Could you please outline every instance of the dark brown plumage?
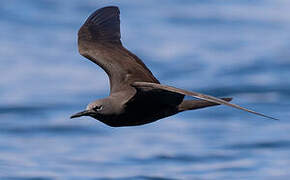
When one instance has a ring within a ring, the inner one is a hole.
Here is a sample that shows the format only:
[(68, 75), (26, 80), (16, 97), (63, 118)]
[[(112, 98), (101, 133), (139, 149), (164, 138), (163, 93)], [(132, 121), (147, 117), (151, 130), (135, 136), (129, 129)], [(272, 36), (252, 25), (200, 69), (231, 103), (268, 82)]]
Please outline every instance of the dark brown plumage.
[[(247, 109), (234, 104), (228, 103), (232, 98), (216, 98), (211, 96), (184, 90), (160, 84), (153, 74), (139, 58), (122, 46), (121, 40), (119, 11), (118, 7), (111, 6), (102, 8), (94, 12), (86, 21), (80, 29), (78, 33), (78, 46), (80, 54), (87, 58), (99, 66), (108, 74), (110, 81), (110, 95), (106, 98), (94, 101), (88, 105), (86, 110), (70, 117), (73, 118), (83, 116), (90, 116), (110, 126), (116, 127), (123, 126), (129, 126), (140, 125), (153, 122), (157, 120), (183, 111), (197, 109), (222, 104), (236, 108), (269, 118), (276, 119)], [(185, 95), (195, 97), (202, 100), (184, 100)]]

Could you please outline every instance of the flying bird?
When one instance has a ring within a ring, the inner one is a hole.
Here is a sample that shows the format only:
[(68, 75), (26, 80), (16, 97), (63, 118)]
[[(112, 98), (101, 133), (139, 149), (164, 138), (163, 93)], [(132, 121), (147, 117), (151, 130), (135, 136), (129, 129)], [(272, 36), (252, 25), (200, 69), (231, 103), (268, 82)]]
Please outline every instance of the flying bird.
[[(212, 96), (185, 90), (161, 84), (141, 60), (122, 45), (120, 31), (120, 12), (118, 7), (114, 6), (109, 6), (97, 10), (89, 16), (78, 32), (78, 49), (80, 54), (99, 66), (106, 72), (109, 77), (110, 85), (110, 95), (105, 98), (97, 100), (89, 104), (85, 110), (71, 116), (73, 118), (84, 116), (90, 116), (112, 127), (131, 126), (141, 125), (153, 122), (158, 120), (184, 111), (197, 109), (217, 105), (225, 105), (268, 118), (275, 119), (274, 118), (239, 106), (228, 102), (233, 98), (217, 98)], [(184, 96), (192, 96), (200, 100), (185, 100)]]

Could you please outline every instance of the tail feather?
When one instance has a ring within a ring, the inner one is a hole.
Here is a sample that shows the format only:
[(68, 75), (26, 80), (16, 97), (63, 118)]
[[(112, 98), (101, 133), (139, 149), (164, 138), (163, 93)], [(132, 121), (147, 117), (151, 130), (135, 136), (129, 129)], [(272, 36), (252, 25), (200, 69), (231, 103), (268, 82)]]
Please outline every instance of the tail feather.
[[(206, 101), (204, 100), (183, 100), (183, 101), (178, 107), (178, 111), (180, 112), (188, 110), (191, 110), (203, 108), (211, 106), (221, 105), (216, 103)], [(232, 98), (220, 98), (228, 102), (232, 100)]]

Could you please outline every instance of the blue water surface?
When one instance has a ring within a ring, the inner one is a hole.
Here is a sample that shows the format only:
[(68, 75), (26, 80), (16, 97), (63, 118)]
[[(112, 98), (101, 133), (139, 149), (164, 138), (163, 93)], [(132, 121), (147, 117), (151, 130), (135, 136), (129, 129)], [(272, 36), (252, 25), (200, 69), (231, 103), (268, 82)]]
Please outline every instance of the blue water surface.
[[(124, 0), (120, 1), (90, 0), (9, 0), (0, 2), (0, 157), (0, 180), (104, 180), (115, 179), (128, 180), (207, 179), (289, 179), (290, 175), (290, 79), (290, 13), (290, 1), (280, 0), (237, 0), (233, 1), (211, 0), (147, 0), (140, 1)], [(108, 95), (109, 89), (108, 79), (104, 71), (78, 54), (76, 40), (77, 31), (91, 12), (106, 5), (119, 5), (121, 12), (121, 30), (123, 44), (140, 57), (162, 83), (221, 97), (234, 97), (233, 102), (280, 119), (280, 121), (270, 120), (224, 106), (215, 107), (189, 112), (185, 112), (147, 125), (135, 127), (113, 128), (87, 117), (70, 120), (69, 116), (74, 113), (83, 110), (89, 102)]]

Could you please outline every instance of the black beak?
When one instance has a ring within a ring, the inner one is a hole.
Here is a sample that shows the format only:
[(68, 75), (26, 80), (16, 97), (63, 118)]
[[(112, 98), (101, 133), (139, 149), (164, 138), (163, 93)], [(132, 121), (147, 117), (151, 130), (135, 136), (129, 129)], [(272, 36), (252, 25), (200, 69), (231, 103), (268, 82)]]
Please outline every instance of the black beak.
[(80, 117), (83, 116), (89, 116), (90, 113), (91, 112), (86, 110), (75, 114), (70, 117), (71, 119), (74, 118)]

